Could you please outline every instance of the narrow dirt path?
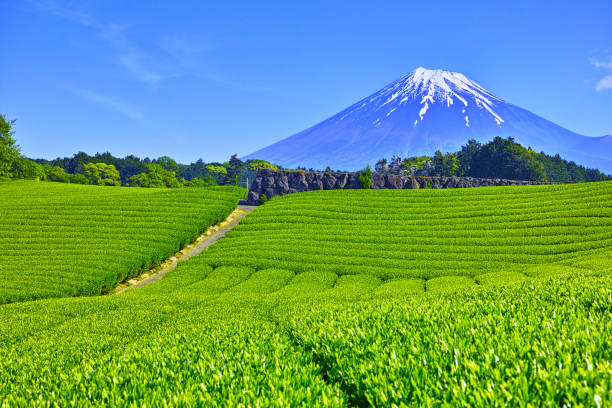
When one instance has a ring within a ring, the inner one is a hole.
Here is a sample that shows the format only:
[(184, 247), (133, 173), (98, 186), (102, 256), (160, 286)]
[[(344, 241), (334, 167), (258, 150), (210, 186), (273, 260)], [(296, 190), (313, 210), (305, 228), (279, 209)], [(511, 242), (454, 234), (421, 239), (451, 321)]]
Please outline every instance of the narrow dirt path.
[(248, 214), (256, 208), (256, 206), (242, 205), (238, 205), (228, 218), (219, 224), (211, 227), (193, 243), (188, 245), (182, 250), (166, 260), (162, 265), (155, 268), (150, 271), (132, 279), (127, 282), (119, 284), (110, 294), (119, 294), (129, 290), (139, 288), (151, 284), (160, 280), (169, 272), (175, 269), (178, 263), (197, 255), (222, 238)]

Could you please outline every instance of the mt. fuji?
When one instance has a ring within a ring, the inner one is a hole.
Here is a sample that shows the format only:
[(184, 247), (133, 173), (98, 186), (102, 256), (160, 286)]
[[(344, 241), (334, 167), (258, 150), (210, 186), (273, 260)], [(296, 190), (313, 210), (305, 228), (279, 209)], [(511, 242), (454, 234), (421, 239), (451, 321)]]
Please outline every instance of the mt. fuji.
[(261, 159), (290, 168), (301, 167), (323, 169), (329, 165), (334, 169), (357, 170), (376, 163), (378, 159), (389, 158), (394, 155), (403, 157), (433, 154), (437, 150), (444, 152), (458, 151), (470, 139), (486, 142), (492, 140), (495, 136), (512, 137), (520, 144), (551, 155), (560, 154), (563, 158), (608, 173), (612, 173), (612, 136), (586, 137), (570, 131), (528, 111), (503, 100), (460, 73), (418, 68), (412, 72), (328, 119), (312, 127), (244, 157)]

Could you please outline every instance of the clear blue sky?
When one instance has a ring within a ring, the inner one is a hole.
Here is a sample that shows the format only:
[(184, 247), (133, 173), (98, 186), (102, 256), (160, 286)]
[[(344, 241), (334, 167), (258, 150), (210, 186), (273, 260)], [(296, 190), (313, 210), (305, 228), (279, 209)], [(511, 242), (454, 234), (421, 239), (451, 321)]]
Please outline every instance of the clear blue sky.
[(16, 137), (28, 157), (70, 156), (79, 151), (155, 157), (167, 154), (181, 162), (225, 160), (233, 153), (247, 154), (319, 122), (419, 66), (462, 72), (504, 99), (583, 135), (598, 136), (612, 133), (612, 1), (590, 1), (374, 2), (345, 1), (257, 2), (149, 1), (108, 0), (90, 1), (36, 0), (0, 0), (1, 21), (0, 26), (0, 112), (17, 120)]

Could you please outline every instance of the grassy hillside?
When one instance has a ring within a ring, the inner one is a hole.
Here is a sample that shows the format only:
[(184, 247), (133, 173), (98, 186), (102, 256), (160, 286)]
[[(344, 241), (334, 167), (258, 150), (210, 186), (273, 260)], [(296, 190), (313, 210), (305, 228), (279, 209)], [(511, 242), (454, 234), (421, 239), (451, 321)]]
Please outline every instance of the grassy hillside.
[(235, 206), (243, 190), (231, 188), (193, 189), (176, 189), (170, 190), (117, 188), (23, 181), (0, 183), (0, 285), (0, 303), (20, 301), (41, 298), (98, 294), (112, 288), (118, 283), (154, 266), (192, 240), (210, 225), (225, 218)]
[(201, 405), (206, 406), (429, 406), (487, 406), (498, 405), (606, 406), (612, 403), (612, 266), (609, 238), (612, 183), (581, 185), (430, 191), (333, 191), (298, 194), (273, 200), (253, 212), (225, 238), (202, 254), (182, 263), (157, 284), (120, 295), (70, 299), (51, 299), (0, 306), (0, 405), (68, 405), (73, 401), (111, 406)]

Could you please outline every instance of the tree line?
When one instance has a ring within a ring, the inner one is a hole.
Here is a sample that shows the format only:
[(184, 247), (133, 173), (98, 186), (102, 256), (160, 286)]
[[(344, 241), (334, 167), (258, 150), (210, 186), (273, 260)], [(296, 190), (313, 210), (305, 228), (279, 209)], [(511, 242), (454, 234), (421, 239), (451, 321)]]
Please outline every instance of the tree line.
[(612, 176), (603, 173), (596, 169), (586, 168), (571, 161), (564, 160), (559, 154), (552, 156), (542, 152), (536, 152), (529, 147), (525, 148), (511, 138), (495, 137), (492, 141), (483, 144), (472, 139), (457, 152), (453, 153), (443, 153), (437, 150), (433, 156), (417, 156), (405, 158), (394, 156), (389, 162), (385, 159), (380, 159), (375, 166), (375, 171), (381, 173), (390, 173), (417, 176), (444, 176), (448, 177), (459, 176), (485, 178), (501, 178), (515, 180), (544, 181), (566, 183), (585, 182), (611, 180)]
[[(226, 162), (205, 162), (201, 159), (187, 165), (179, 163), (167, 156), (151, 159), (147, 157), (143, 159), (133, 155), (119, 158), (108, 152), (91, 155), (80, 152), (71, 157), (57, 158), (52, 160), (40, 159), (33, 160), (21, 155), (20, 149), (14, 137), (14, 120), (8, 120), (0, 114), (0, 177), (42, 180), (58, 182), (115, 186), (179, 188), (177, 187), (203, 187), (215, 185), (236, 185), (246, 187), (254, 180), (259, 169), (270, 169), (279, 170), (278, 166), (262, 160), (240, 160), (235, 154)], [(483, 144), (471, 139), (460, 151), (453, 153), (435, 152), (434, 156), (418, 156), (403, 158), (393, 156), (389, 162), (385, 159), (379, 160), (375, 167), (375, 172), (419, 176), (458, 176), (556, 182), (582, 182), (611, 180), (612, 176), (563, 159), (558, 154), (553, 156), (524, 147), (510, 138), (495, 137), (492, 141)]]
[(40, 159), (30, 159), (22, 155), (14, 137), (14, 120), (8, 120), (0, 114), (0, 177), (21, 179), (44, 180), (57, 182), (114, 186), (175, 188), (182, 187), (203, 187), (217, 185), (235, 185), (247, 187), (255, 177), (258, 170), (262, 168), (278, 169), (278, 167), (266, 161), (254, 159), (242, 161), (235, 154), (227, 161), (206, 163), (201, 159), (188, 165), (178, 163), (172, 158), (165, 156), (153, 159), (147, 158), (142, 159), (132, 154), (123, 158), (116, 157), (108, 152), (91, 155), (80, 151), (71, 157), (57, 158), (52, 160)]

